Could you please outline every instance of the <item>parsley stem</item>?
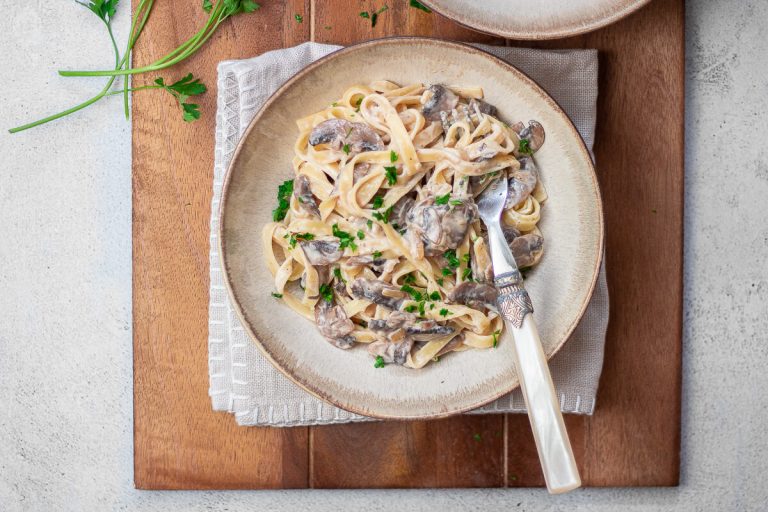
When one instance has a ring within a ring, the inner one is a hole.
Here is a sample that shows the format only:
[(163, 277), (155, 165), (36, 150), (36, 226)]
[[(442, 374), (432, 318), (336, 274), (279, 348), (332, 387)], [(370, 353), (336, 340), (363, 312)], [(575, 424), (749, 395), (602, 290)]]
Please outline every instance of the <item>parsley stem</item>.
[[(126, 89), (128, 92), (132, 92), (151, 89), (161, 89), (164, 87), (157, 85), (146, 85), (144, 86), (134, 87)], [(121, 94), (126, 90), (117, 90), (108, 92), (103, 96), (111, 96)]]

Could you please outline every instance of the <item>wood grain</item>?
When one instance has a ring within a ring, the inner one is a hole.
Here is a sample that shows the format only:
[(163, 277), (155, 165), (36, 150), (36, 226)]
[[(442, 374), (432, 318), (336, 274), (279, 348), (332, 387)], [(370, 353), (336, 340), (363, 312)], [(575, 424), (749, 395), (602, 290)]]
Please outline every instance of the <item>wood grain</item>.
[[(207, 389), (208, 234), (213, 156), (216, 67), (219, 60), (248, 57), (311, 39), (342, 44), (389, 35), (428, 35), (449, 39), (518, 45), (469, 31), (440, 16), (408, 8), (406, 2), (392, 3), (373, 27), (357, 13), (380, 8), (378, 2), (293, 0), (286, 2), (264, 1), (260, 12), (227, 21), (199, 54), (163, 75), (170, 80), (193, 70), (211, 89), (200, 101), (203, 118), (194, 125), (184, 124), (171, 97), (153, 92), (137, 93), (133, 99), (134, 417), (135, 487), (145, 489), (435, 487), (543, 486), (543, 481), (526, 416), (463, 416), (436, 421), (376, 423), (289, 429), (238, 428), (230, 415), (211, 412)], [(589, 35), (536, 45), (551, 48), (599, 48), (601, 61), (596, 158), (606, 213), (606, 240), (611, 312), (604, 372), (595, 417), (566, 417), (585, 486), (675, 485), (679, 478), (682, 273), (684, 0), (658, 0), (623, 21)], [(158, 2), (134, 56), (134, 64), (146, 64), (182, 42), (204, 22), (204, 14), (187, 2)], [(137, 78), (137, 86), (156, 77)], [(298, 24), (293, 15), (301, 14), (305, 21)]]

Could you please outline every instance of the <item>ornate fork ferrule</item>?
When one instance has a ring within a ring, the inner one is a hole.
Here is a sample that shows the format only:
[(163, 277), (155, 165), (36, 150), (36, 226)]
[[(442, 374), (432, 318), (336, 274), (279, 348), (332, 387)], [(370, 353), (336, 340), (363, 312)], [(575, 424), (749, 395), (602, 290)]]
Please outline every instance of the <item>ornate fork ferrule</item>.
[(518, 329), (522, 327), (523, 321), (526, 315), (534, 311), (532, 303), (528, 293), (523, 286), (523, 279), (520, 271), (516, 269), (511, 271), (503, 273), (495, 278), (495, 283), (498, 290), (497, 304), (502, 315), (514, 326)]

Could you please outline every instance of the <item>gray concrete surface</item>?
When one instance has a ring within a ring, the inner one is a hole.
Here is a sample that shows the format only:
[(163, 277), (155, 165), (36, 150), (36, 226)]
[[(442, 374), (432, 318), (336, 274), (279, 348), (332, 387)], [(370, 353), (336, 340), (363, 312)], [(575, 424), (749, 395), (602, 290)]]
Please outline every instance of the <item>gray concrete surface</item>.
[[(14, 136), (0, 132), (0, 458), (0, 511), (77, 510), (199, 511), (208, 510), (425, 510), (714, 511), (768, 510), (766, 427), (768, 423), (768, 226), (768, 115), (768, 3), (762, 0), (689, 1), (687, 17), (687, 101), (684, 401), (682, 447), (682, 486), (672, 489), (591, 489), (553, 498), (539, 490), (284, 492), (137, 492), (132, 487), (130, 163), (129, 124), (120, 118), (120, 101), (104, 102), (66, 121)], [(0, 22), (0, 117), (3, 129), (80, 100), (89, 87), (100, 88), (101, 79), (83, 83), (56, 77), (54, 69), (73, 66), (95, 67), (110, 60), (109, 48), (100, 23), (72, 2), (3, 1)], [(116, 21), (118, 39), (123, 39), (129, 23), (124, 11)]]

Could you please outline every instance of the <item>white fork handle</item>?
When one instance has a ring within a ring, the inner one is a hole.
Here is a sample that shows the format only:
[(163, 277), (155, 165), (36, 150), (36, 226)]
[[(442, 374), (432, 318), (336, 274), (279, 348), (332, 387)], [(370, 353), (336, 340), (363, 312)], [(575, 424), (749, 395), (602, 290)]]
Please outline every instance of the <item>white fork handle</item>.
[(498, 222), (487, 222), (491, 252), (496, 284), (499, 290), (498, 305), (507, 327), (511, 331), (514, 341), (515, 364), (520, 378), (521, 387), (547, 487), (551, 494), (563, 493), (581, 487), (581, 481), (563, 419), (551, 376), (533, 315), (533, 308), (529, 297), (524, 288), (522, 278)]
[(581, 481), (555, 392), (553, 383), (542, 347), (533, 315), (529, 313), (523, 319), (522, 327), (518, 328), (506, 322), (513, 335), (515, 348), (515, 364), (520, 376), (521, 387), (547, 487), (550, 493), (555, 494), (563, 493), (581, 487)]

